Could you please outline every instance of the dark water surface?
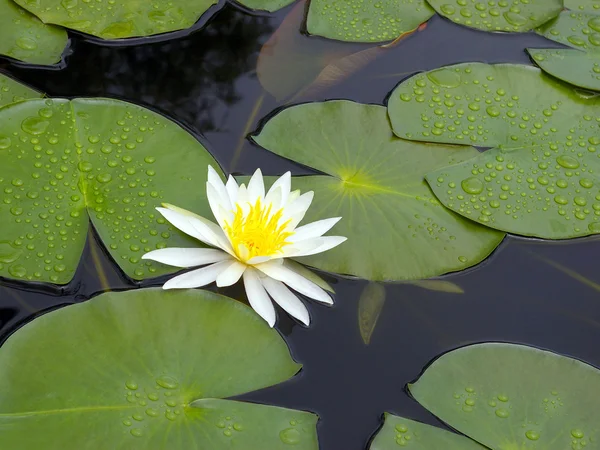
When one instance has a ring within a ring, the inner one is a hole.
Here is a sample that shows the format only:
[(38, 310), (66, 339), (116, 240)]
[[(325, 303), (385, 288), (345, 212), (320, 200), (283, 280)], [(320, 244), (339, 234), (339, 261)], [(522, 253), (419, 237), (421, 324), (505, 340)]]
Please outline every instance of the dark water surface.
[[(600, 287), (584, 281), (581, 277), (600, 283), (596, 262), (600, 249), (600, 238), (551, 243), (509, 237), (486, 262), (473, 269), (444, 278), (464, 288), (464, 295), (429, 291), (408, 285), (387, 285), (387, 300), (369, 346), (364, 345), (358, 329), (358, 298), (366, 283), (361, 281), (336, 280), (336, 306), (309, 305), (314, 323), (306, 330), (280, 314), (279, 330), (284, 334), (295, 358), (305, 366), (300, 375), (284, 384), (241, 397), (246, 400), (314, 411), (320, 415), (319, 434), (322, 450), (363, 450), (378, 427), (384, 410), (439, 426), (437, 420), (407, 395), (404, 389), (435, 356), (470, 343), (493, 340), (529, 344), (579, 358), (600, 366)], [(104, 96), (120, 98), (156, 109), (190, 129), (217, 158), (226, 172), (249, 174), (260, 166), (265, 174), (276, 175), (291, 169), (294, 174), (311, 173), (307, 169), (269, 153), (244, 140), (245, 134), (256, 129), (260, 119), (282, 105), (263, 91), (255, 73), (258, 52), (291, 8), (273, 15), (252, 15), (228, 4), (208, 21), (208, 25), (192, 34), (167, 41), (127, 47), (104, 47), (74, 35), (67, 67), (62, 70), (16, 67), (0, 60), (0, 67), (51, 96)], [(531, 63), (523, 48), (558, 46), (534, 34), (501, 35), (467, 30), (435, 16), (424, 31), (409, 38), (364, 69), (327, 91), (302, 101), (346, 98), (361, 102), (381, 104), (397, 83), (413, 73), (455, 63), (471, 61)], [(123, 276), (91, 235), (75, 281), (63, 289), (40, 288), (28, 291), (14, 283), (0, 282), (0, 338), (4, 339), (19, 326), (41, 312), (69, 303), (84, 301), (106, 289), (138, 288)], [(297, 39), (334, 51), (349, 45), (298, 35)], [(234, 288), (226, 293), (242, 299), (242, 290)], [(580, 275), (580, 279), (568, 274), (555, 263)], [(161, 285), (159, 280), (144, 285)]]

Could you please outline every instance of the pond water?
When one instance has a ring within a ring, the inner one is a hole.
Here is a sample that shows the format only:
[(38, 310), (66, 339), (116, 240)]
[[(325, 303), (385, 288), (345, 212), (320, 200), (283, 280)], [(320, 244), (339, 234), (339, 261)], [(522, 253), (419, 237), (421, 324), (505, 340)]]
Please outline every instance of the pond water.
[[(333, 308), (310, 304), (313, 322), (308, 330), (280, 314), (279, 329), (304, 369), (298, 376), (281, 385), (243, 396), (244, 400), (313, 411), (322, 417), (318, 428), (321, 450), (364, 449), (380, 425), (383, 411), (442, 426), (437, 419), (410, 397), (405, 388), (437, 356), (460, 346), (483, 341), (502, 341), (528, 344), (578, 358), (596, 366), (600, 365), (600, 293), (600, 281), (595, 264), (600, 247), (600, 240), (593, 238), (551, 243), (508, 237), (489, 259), (471, 270), (443, 278), (462, 287), (464, 294), (431, 291), (405, 284), (386, 285), (386, 302), (369, 345), (364, 344), (358, 328), (358, 300), (367, 282), (333, 278), (337, 298)], [(150, 40), (143, 45), (107, 47), (73, 34), (68, 65), (60, 70), (20, 67), (0, 62), (0, 68), (53, 97), (100, 96), (120, 98), (158, 110), (189, 129), (212, 152), (227, 173), (250, 174), (259, 166), (265, 174), (280, 174), (289, 169), (295, 174), (308, 174), (310, 170), (265, 151), (245, 140), (265, 116), (283, 105), (264, 92), (256, 76), (257, 55), (262, 47), (292, 8), (269, 15), (252, 14), (228, 4), (209, 19), (207, 26), (164, 42)], [(414, 73), (454, 63), (473, 61), (530, 63), (525, 47), (560, 47), (534, 34), (501, 35), (468, 30), (436, 16), (429, 22), (427, 28), (390, 49), (370, 65), (327, 90), (301, 99), (305, 101), (342, 98), (381, 105), (398, 82)], [(108, 257), (92, 233), (74, 282), (62, 289), (36, 288), (3, 280), (0, 287), (0, 335), (4, 340), (12, 331), (39, 314), (62, 305), (84, 301), (104, 291), (136, 288), (140, 286), (126, 279)], [(295, 40), (308, 42), (315, 51), (298, 57), (307, 62), (297, 66), (311, 72), (311, 58), (349, 48), (355, 50), (367, 47), (306, 37), (297, 32)], [(243, 291), (235, 288), (225, 291), (232, 297), (243, 298)], [(142, 283), (158, 287), (165, 279)]]

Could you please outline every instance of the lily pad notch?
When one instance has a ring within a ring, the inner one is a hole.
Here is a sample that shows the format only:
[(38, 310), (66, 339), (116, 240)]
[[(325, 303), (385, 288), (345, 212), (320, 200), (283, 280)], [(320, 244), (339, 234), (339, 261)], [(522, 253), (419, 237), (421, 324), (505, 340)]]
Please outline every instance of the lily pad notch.
[(178, 269), (140, 259), (145, 252), (168, 246), (191, 246), (193, 240), (169, 225), (154, 208), (165, 202), (176, 202), (183, 207), (205, 214), (210, 212), (204, 189), (198, 189), (206, 182), (206, 169), (209, 164), (218, 169), (216, 161), (196, 139), (177, 124), (147, 109), (122, 101), (107, 99), (39, 99), (20, 102), (0, 109), (0, 184), (4, 196), (0, 209), (0, 218), (3, 224), (0, 240), (0, 275), (12, 279), (66, 284), (72, 279), (84, 246), (90, 219), (111, 256), (128, 277), (139, 280), (173, 272)]
[(316, 429), (317, 416), (311, 413), (272, 406), (233, 401), (227, 398), (283, 382), (294, 376), (301, 366), (292, 360), (286, 344), (276, 330), (272, 330), (248, 307), (232, 299), (206, 291), (194, 290), (167, 292), (160, 289), (142, 289), (124, 292), (103, 294), (89, 301), (53, 311), (35, 319), (14, 333), (0, 348), (0, 426), (3, 444), (8, 448), (61, 450), (88, 448), (92, 440), (101, 438), (104, 446), (111, 449), (154, 450), (169, 448), (208, 448), (216, 450), (229, 448), (286, 450), (292, 445), (301, 450), (319, 450)]
[(356, 276), (373, 281), (423, 279), (470, 267), (485, 259), (505, 236), (461, 218), (442, 206), (435, 198), (424, 180), (424, 175), (432, 169), (468, 160), (478, 153), (472, 147), (444, 146), (416, 143), (396, 138), (393, 134), (384, 107), (337, 100), (299, 105), (282, 110), (270, 118), (252, 139), (262, 147), (276, 154), (319, 171), (325, 175), (292, 177), (292, 187), (303, 192), (310, 190), (315, 192), (313, 204), (304, 220), (311, 221), (330, 216), (339, 216), (343, 218), (331, 231), (349, 238), (346, 244), (322, 254), (297, 259), (302, 263), (325, 271)]
[(600, 440), (600, 424), (597, 413), (600, 401), (594, 393), (600, 391), (600, 370), (581, 361), (529, 346), (496, 342), (490, 342), (466, 346), (446, 353), (431, 363), (416, 382), (408, 386), (410, 392), (417, 401), (437, 417), (464, 436), (399, 417), (386, 414), (384, 426), (375, 438), (370, 450), (389, 450), (408, 444), (416, 450), (428, 450), (433, 448), (510, 450), (525, 449), (563, 450), (567, 448), (596, 448)]

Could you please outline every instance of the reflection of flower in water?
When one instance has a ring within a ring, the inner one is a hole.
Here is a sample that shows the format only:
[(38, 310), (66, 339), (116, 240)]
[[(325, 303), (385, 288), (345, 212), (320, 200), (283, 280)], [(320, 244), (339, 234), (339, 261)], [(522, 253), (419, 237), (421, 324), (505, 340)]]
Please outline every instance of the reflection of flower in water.
[(298, 191), (291, 192), (291, 173), (283, 174), (266, 193), (261, 171), (257, 170), (246, 187), (243, 183), (239, 187), (231, 175), (225, 186), (215, 171), (210, 166), (207, 187), (207, 196), (218, 225), (191, 212), (169, 205), (156, 209), (170, 222), (180, 230), (214, 248), (169, 248), (156, 250), (146, 254), (144, 258), (179, 267), (207, 266), (173, 278), (164, 285), (164, 289), (199, 288), (215, 281), (219, 287), (234, 285), (242, 276), (250, 304), (272, 327), (275, 322), (275, 311), (269, 296), (291, 315), (307, 325), (310, 321), (309, 313), (305, 306), (285, 285), (315, 300), (330, 304), (332, 300), (328, 294), (316, 284), (306, 278), (285, 262), (285, 258), (305, 256), (324, 252), (344, 242), (346, 238), (338, 236), (324, 236), (341, 218), (325, 219), (298, 227), (313, 199), (313, 191), (302, 194)]

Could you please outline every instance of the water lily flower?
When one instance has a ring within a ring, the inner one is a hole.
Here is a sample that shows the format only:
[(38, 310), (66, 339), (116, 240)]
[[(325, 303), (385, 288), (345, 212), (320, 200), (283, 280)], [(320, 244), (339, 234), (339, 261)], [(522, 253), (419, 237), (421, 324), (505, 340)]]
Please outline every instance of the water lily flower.
[(149, 252), (142, 257), (181, 268), (206, 266), (175, 277), (164, 284), (163, 289), (176, 289), (201, 287), (216, 281), (217, 287), (231, 286), (242, 278), (250, 305), (272, 328), (275, 323), (276, 313), (270, 297), (288, 313), (308, 326), (310, 317), (306, 306), (289, 288), (315, 300), (331, 305), (333, 301), (326, 291), (300, 273), (295, 265), (284, 259), (321, 253), (339, 245), (347, 239), (340, 236), (322, 236), (342, 218), (330, 218), (299, 226), (313, 199), (314, 192), (291, 191), (291, 173), (287, 172), (276, 181), (266, 193), (262, 174), (259, 168), (251, 178), (247, 187), (243, 184), (239, 185), (232, 176), (225, 185), (215, 170), (208, 166), (207, 195), (216, 223), (183, 209), (167, 204), (157, 209), (169, 222), (180, 230), (213, 248), (166, 248)]

